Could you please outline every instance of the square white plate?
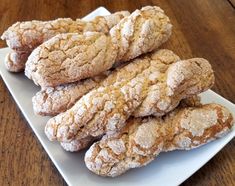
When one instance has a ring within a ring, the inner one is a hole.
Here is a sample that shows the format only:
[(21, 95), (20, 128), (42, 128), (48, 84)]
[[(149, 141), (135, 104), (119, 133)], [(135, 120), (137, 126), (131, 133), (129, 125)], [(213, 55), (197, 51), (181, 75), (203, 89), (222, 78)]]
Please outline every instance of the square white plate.
[[(163, 153), (159, 156), (152, 163), (145, 167), (132, 170), (121, 176), (116, 178), (106, 178), (100, 177), (92, 173), (86, 168), (83, 160), (84, 156), (84, 151), (79, 153), (70, 153), (63, 150), (58, 143), (49, 141), (44, 133), (44, 126), (49, 117), (36, 116), (33, 112), (31, 98), (39, 89), (39, 87), (35, 86), (32, 81), (28, 80), (23, 74), (11, 73), (7, 71), (4, 65), (4, 58), (10, 50), (8, 48), (0, 49), (0, 73), (5, 83), (19, 107), (44, 148), (55, 165), (63, 177), (69, 185), (105, 186), (115, 185), (132, 186), (130, 185), (141, 186), (146, 185), (150, 186), (165, 185), (163, 186), (172, 185), (178, 185), (184, 181), (206, 163), (232, 139), (235, 135), (235, 127), (229, 134), (222, 138), (196, 149), (189, 151), (178, 151)], [(233, 114), (235, 117), (235, 105), (212, 91), (210, 90), (201, 95), (203, 103), (215, 102), (226, 106)], [(98, 15), (106, 15), (110, 12), (101, 6), (84, 18), (86, 19), (90, 19)]]

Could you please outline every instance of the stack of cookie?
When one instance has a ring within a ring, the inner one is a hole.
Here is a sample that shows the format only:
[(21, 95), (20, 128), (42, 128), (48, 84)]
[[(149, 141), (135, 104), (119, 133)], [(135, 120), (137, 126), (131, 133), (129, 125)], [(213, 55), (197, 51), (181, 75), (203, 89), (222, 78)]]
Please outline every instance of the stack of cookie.
[(130, 14), (126, 11), (120, 12), (103, 17), (98, 17), (89, 22), (78, 20), (62, 19), (46, 22), (34, 21), (30, 22), (16, 23), (5, 32), (2, 37), (14, 51), (6, 57), (6, 66), (11, 71), (19, 71), (25, 69), (25, 75), (43, 88), (33, 98), (33, 108), (36, 114), (54, 116), (46, 123), (45, 132), (49, 140), (58, 140), (66, 151), (77, 151), (90, 146), (85, 155), (85, 162), (89, 170), (103, 176), (117, 176), (125, 172), (129, 169), (143, 166), (149, 163), (162, 151), (171, 151), (177, 149), (192, 149), (224, 135), (230, 130), (233, 124), (233, 119), (231, 113), (221, 105), (215, 104), (202, 105), (197, 94), (206, 91), (214, 85), (214, 74), (209, 62), (202, 58), (195, 58), (183, 60), (172, 51), (165, 49), (158, 50), (159, 46), (168, 40), (171, 34), (172, 26), (169, 19), (165, 14), (163, 10), (155, 6), (147, 6)]

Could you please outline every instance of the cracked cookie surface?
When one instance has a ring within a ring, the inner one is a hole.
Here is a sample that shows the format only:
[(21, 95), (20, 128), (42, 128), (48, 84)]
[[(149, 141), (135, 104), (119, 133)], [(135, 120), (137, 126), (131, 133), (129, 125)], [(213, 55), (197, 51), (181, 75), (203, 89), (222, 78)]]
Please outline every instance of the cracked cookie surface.
[[(79, 140), (75, 139), (69, 142), (61, 142), (61, 146), (62, 146), (64, 150), (68, 151), (73, 152), (79, 151), (85, 148), (88, 148), (92, 143), (92, 142), (96, 141), (102, 137), (102, 136), (97, 138), (90, 136), (87, 137)], [(201, 106), (200, 97), (196, 95), (182, 100), (179, 107), (183, 107), (196, 106)]]
[(65, 111), (73, 106), (76, 102), (78, 100), (85, 94), (94, 88), (98, 86), (100, 82), (106, 78), (109, 73), (110, 72), (107, 72), (100, 75), (73, 83), (62, 85), (60, 85), (56, 87), (47, 87), (36, 93), (36, 95), (32, 98), (33, 108), (35, 113), (41, 115), (48, 115), (53, 116)]
[(31, 52), (27, 52), (15, 51), (14, 50), (10, 52), (6, 55), (5, 59), (4, 63), (5, 61), (5, 67), (6, 67), (8, 71), (13, 72), (20, 72), (24, 69), (25, 65), (25, 63), (30, 53)]
[(130, 169), (144, 166), (153, 161), (158, 154), (163, 151), (170, 151), (178, 149), (183, 150), (187, 150), (195, 148), (222, 136), (229, 132), (233, 124), (232, 114), (228, 110), (222, 106), (217, 104), (209, 104), (196, 107), (177, 108), (174, 111), (161, 118), (154, 117), (129, 119), (126, 126), (120, 132), (105, 135), (101, 140), (93, 144), (85, 154), (85, 162), (88, 169), (97, 174), (103, 176), (109, 176), (114, 177), (122, 174)]
[(2, 34), (1, 39), (6, 40), (8, 46), (12, 49), (19, 51), (26, 51), (30, 50), (30, 51), (50, 38), (58, 34), (63, 33), (81, 33), (89, 31), (94, 31), (106, 33), (123, 18), (129, 15), (129, 11), (121, 11), (110, 15), (104, 16), (96, 16), (93, 20), (89, 21), (84, 21), (80, 19), (74, 20), (67, 18), (60, 18), (55, 20), (49, 21), (37, 21), (37, 20), (22, 22), (18, 22), (14, 24), (10, 27)]
[[(7, 70), (14, 72), (18, 72), (23, 71), (28, 57), (32, 51), (34, 49), (41, 44), (51, 38), (58, 34), (63, 33), (83, 33), (89, 31), (94, 31), (106, 33), (123, 18), (131, 14), (127, 11), (121, 11), (110, 15), (104, 16), (96, 16), (93, 20), (89, 21), (84, 21), (80, 19), (74, 20), (67, 18), (60, 18), (55, 20), (49, 21), (35, 21), (37, 20), (22, 22), (18, 22), (14, 24), (5, 31), (1, 37), (1, 39), (6, 40), (8, 47), (15, 51), (15, 57), (10, 60), (7, 64)], [(21, 53), (28, 54), (23, 56), (24, 58), (21, 57)]]
[(171, 34), (172, 26), (169, 19), (161, 8), (156, 6), (148, 6), (141, 8), (141, 10), (136, 10), (129, 16), (124, 18), (116, 25), (110, 30), (110, 34), (112, 38), (113, 43), (115, 43), (118, 47), (118, 52), (116, 60), (116, 63), (118, 63), (132, 59), (140, 55), (151, 51), (159, 47), (160, 45), (168, 40)]
[[(82, 35), (73, 33), (65, 34), (60, 34), (47, 41), (34, 50), (29, 57), (27, 63), (26, 62), (25, 74), (28, 78), (33, 79), (36, 84), (43, 87), (54, 86), (70, 82), (74, 82), (88, 77), (92, 77), (101, 73), (112, 67), (109, 61), (113, 61), (116, 57), (116, 51), (114, 46), (111, 41), (110, 37), (102, 33), (98, 32), (87, 32)], [(49, 47), (53, 45), (53, 48)]]
[[(213, 71), (208, 61), (204, 59), (197, 58), (181, 61), (178, 56), (171, 51), (167, 50), (161, 50), (134, 60), (127, 65), (111, 73), (102, 83), (102, 85), (92, 90), (81, 98), (72, 108), (50, 119), (47, 123), (45, 129), (47, 137), (51, 140), (57, 140), (63, 142), (68, 142), (74, 139), (83, 139), (89, 135), (94, 136), (99, 136), (109, 131), (116, 131), (120, 129), (125, 125), (125, 121), (132, 115), (137, 116), (146, 116), (151, 115), (162, 116), (175, 108), (179, 103), (183, 99), (199, 93), (211, 87), (214, 81)], [(151, 88), (161, 84), (159, 89)], [(149, 103), (152, 109), (147, 108), (147, 103)], [(175, 75), (179, 73), (179, 78)], [(191, 73), (196, 71), (196, 73)]]
[[(48, 86), (56, 86), (60, 84), (68, 83), (91, 77), (109, 69), (114, 65), (116, 65), (134, 58), (140, 55), (151, 51), (159, 46), (168, 39), (171, 33), (171, 25), (169, 19), (159, 7), (152, 7), (148, 6), (134, 12), (130, 15), (122, 20), (110, 30), (110, 35), (100, 34), (98, 39), (90, 39), (87, 34), (81, 35), (73, 33), (61, 34), (54, 37), (44, 43), (34, 50), (28, 59), (25, 72), (26, 76), (34, 81), (34, 83), (43, 87)], [(93, 33), (93, 35), (99, 35), (94, 33)]]
[(65, 151), (74, 152), (79, 151), (88, 147), (89, 147), (96, 138), (92, 137), (93, 136), (89, 136), (81, 140), (76, 140), (76, 139), (69, 142), (62, 142), (60, 143), (62, 147)]

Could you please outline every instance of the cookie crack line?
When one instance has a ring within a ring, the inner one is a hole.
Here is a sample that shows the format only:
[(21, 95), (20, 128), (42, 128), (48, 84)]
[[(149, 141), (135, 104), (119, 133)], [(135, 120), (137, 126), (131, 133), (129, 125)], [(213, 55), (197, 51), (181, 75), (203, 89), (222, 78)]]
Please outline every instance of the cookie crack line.
[(221, 137), (230, 131), (233, 125), (233, 118), (231, 113), (224, 107), (218, 104), (205, 104), (207, 105), (179, 107), (172, 112), (168, 114), (163, 118), (152, 117), (142, 118), (133, 118), (128, 120), (126, 125), (122, 130), (110, 135), (106, 135), (99, 141), (94, 143), (88, 150), (85, 155), (85, 162), (88, 169), (101, 176), (108, 176), (113, 177), (121, 175), (130, 169), (144, 166), (152, 162), (159, 153), (163, 151), (184, 150), (189, 150), (198, 147), (218, 138)]
[[(214, 80), (213, 71), (208, 61), (201, 58), (195, 58), (187, 60), (179, 60), (179, 57), (169, 50), (163, 49), (143, 56), (132, 61), (125, 66), (113, 72), (96, 88), (95, 88), (78, 100), (72, 108), (50, 119), (47, 123), (45, 129), (47, 137), (51, 140), (57, 140), (61, 142), (68, 142), (76, 138), (78, 140), (84, 138), (88, 135), (94, 136), (106, 134), (105, 133), (119, 130), (124, 127), (127, 119), (132, 115), (136, 117), (142, 117), (151, 115), (160, 116), (164, 115), (174, 109), (182, 99), (192, 96), (208, 89), (213, 85)], [(204, 68), (197, 68), (196, 62), (201, 64)], [(159, 81), (159, 78), (163, 78), (165, 81)], [(152, 86), (156, 86), (156, 89), (152, 89)], [(181, 82), (184, 82), (183, 87)]]
[[(74, 20), (67, 18), (60, 18), (55, 20), (49, 21), (35, 21), (37, 20), (22, 22), (18, 22), (14, 24), (10, 27), (2, 34), (1, 39), (6, 41), (9, 48), (13, 50), (11, 53), (14, 52), (15, 58), (11, 58), (6, 59), (6, 68), (10, 71), (15, 72), (19, 72), (24, 70), (26, 61), (32, 50), (44, 42), (57, 35), (63, 33), (81, 33), (89, 31), (94, 31), (106, 33), (123, 18), (131, 14), (127, 11), (121, 11), (110, 15), (104, 16), (96, 16), (93, 20), (89, 21), (84, 21), (80, 19)], [(28, 53), (22, 58), (21, 52)]]
[(229, 132), (234, 124), (232, 114), (224, 107), (218, 104), (200, 104), (200, 97), (196, 95), (210, 88), (214, 83), (214, 73), (209, 62), (202, 58), (195, 58), (182, 60), (170, 50), (163, 49), (156, 51), (158, 47), (169, 39), (172, 31), (172, 25), (162, 9), (156, 6), (147, 6), (133, 12), (122, 11), (106, 16), (97, 16), (92, 21), (73, 20), (69, 18), (61, 18), (51, 21), (37, 21), (17, 22), (1, 35), (6, 41), (11, 50), (6, 56), (5, 65), (8, 70), (14, 72), (25, 70), (25, 75), (37, 85), (41, 86), (41, 90), (32, 98), (34, 113), (42, 115), (57, 115), (48, 120), (45, 127), (45, 133), (49, 140), (58, 141), (64, 150), (73, 152), (90, 147), (85, 155), (85, 163), (88, 169), (99, 175), (114, 177), (122, 174), (130, 169), (145, 166), (155, 159), (159, 153), (176, 150), (188, 150), (198, 147), (223, 136)]
[(34, 113), (36, 114), (43, 115), (49, 115), (51, 116), (56, 115), (69, 109), (76, 103), (76, 101), (80, 99), (83, 95), (87, 93), (91, 90), (96, 87), (107, 77), (108, 73), (104, 73), (93, 78), (89, 78), (81, 81), (69, 84), (66, 84), (55, 87), (51, 87), (45, 88), (38, 92), (36, 94), (32, 99)]
[[(93, 32), (81, 34), (75, 33), (66, 33), (55, 36), (35, 49), (27, 60), (25, 72), (26, 76), (34, 81), (34, 83), (42, 87), (59, 86), (57, 85), (78, 81), (82, 79), (91, 77), (109, 69), (116, 65), (130, 60), (142, 54), (150, 52), (159, 47), (163, 43), (167, 41), (171, 34), (172, 26), (169, 19), (165, 14), (163, 10), (155, 6), (147, 6), (139, 10), (134, 11), (131, 15), (124, 18), (112, 28), (110, 30), (109, 34)], [(100, 50), (100, 55), (96, 56), (91, 55), (96, 52)], [(62, 51), (65, 51), (65, 47), (66, 49), (65, 55)], [(96, 40), (92, 38), (101, 38)], [(50, 66), (55, 68), (46, 68)]]

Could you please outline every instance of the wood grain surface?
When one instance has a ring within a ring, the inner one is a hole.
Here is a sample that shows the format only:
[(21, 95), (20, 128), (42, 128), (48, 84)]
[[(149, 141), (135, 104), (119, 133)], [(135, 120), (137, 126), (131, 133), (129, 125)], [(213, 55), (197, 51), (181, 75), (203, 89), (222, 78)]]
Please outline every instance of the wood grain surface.
[[(216, 82), (213, 90), (234, 103), (235, 101), (235, 17), (234, 0), (171, 0), (167, 1), (163, 0), (124, 0), (120, 1), (116, 0), (86, 0), (82, 1), (74, 0), (34, 0), (1, 0), (0, 13), (0, 34), (16, 21), (22, 21), (35, 19), (44, 20), (54, 19), (60, 17), (68, 17), (75, 18), (82, 17), (98, 7), (103, 6), (113, 12), (120, 10), (127, 10), (132, 11), (146, 5), (157, 5), (164, 9), (174, 25), (172, 37), (162, 48), (166, 48), (171, 49), (183, 58), (196, 57), (204, 57), (210, 61), (214, 69), (216, 78)], [(1, 79), (0, 80), (0, 185), (67, 185), (54, 166), (24, 118)], [(235, 185), (235, 141), (234, 139), (211, 160), (191, 177), (182, 184), (184, 185)], [(0, 47), (6, 47), (4, 42), (0, 40)]]

